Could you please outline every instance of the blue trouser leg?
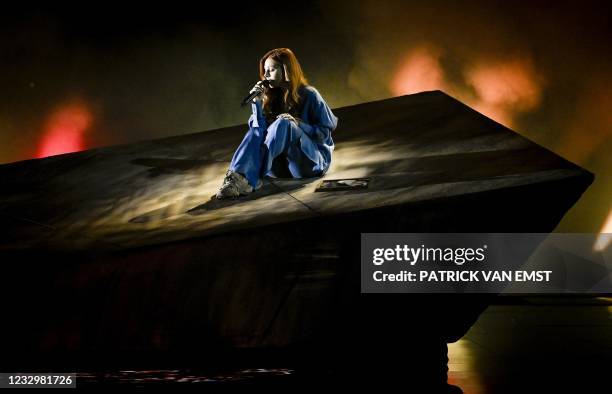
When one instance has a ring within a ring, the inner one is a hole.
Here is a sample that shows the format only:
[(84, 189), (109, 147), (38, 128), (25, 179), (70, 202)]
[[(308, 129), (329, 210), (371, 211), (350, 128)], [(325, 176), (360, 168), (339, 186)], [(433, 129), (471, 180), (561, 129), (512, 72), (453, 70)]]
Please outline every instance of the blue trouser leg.
[(263, 134), (260, 127), (251, 127), (240, 144), (232, 159), (230, 170), (243, 174), (254, 188), (261, 176), (271, 173), (272, 164), (275, 158), (284, 153), (289, 160), (288, 167), (292, 176), (298, 178), (316, 176), (321, 175), (312, 171), (314, 164), (300, 149), (303, 144), (314, 144), (295, 123), (285, 119), (276, 119)]
[[(315, 164), (310, 158), (306, 156), (302, 150), (300, 144), (296, 145), (292, 145), (287, 152), (288, 164), (288, 168), (293, 177), (295, 178), (314, 177), (322, 175), (322, 171), (313, 171), (313, 167)], [(311, 140), (306, 135), (301, 138)]]
[(316, 147), (307, 135), (293, 122), (285, 119), (278, 119), (269, 126), (264, 143), (266, 148), (263, 153), (262, 170), (262, 175), (274, 175), (271, 171), (274, 159), (283, 153), (286, 154), (288, 161), (288, 168), (291, 174), (295, 178), (299, 178), (317, 176), (312, 170), (315, 164), (306, 156), (302, 150), (302, 145), (309, 144), (311, 150), (316, 150)]
[(250, 127), (243, 140), (234, 154), (229, 169), (232, 171), (243, 174), (247, 179), (250, 185), (255, 187), (260, 176), (261, 168), (261, 160), (263, 145), (265, 134), (259, 127)]

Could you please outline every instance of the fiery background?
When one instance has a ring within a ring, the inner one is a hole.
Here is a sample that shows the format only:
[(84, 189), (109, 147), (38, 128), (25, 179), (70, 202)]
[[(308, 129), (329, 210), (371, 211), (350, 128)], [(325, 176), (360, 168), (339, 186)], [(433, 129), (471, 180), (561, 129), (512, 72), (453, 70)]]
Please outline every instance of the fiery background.
[(294, 49), (311, 83), (321, 91), (333, 108), (439, 88), (530, 139), (593, 172), (597, 180), (559, 226), (559, 232), (612, 232), (612, 107), (611, 20), (604, 1), (557, 2), (535, 1), (525, 5), (485, 0), (465, 2), (429, 1), (416, 4), (401, 1), (313, 2), (291, 10), (288, 3), (252, 3), (209, 6), (132, 6), (105, 3), (76, 6), (30, 7), (2, 11), (0, 21), (0, 164), (103, 146), (212, 129), (245, 122), (249, 114), (237, 105), (258, 78), (257, 61), (268, 49), (285, 46)]

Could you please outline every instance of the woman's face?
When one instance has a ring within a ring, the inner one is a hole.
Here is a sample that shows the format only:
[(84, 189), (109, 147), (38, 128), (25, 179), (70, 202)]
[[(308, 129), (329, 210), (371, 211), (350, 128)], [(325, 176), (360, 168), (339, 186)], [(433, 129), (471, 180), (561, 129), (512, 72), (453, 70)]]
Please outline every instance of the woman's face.
[(280, 86), (284, 79), (283, 72), (283, 68), (281, 63), (276, 61), (269, 57), (265, 60), (264, 67), (264, 75), (265, 79), (269, 81), (271, 88), (276, 88)]

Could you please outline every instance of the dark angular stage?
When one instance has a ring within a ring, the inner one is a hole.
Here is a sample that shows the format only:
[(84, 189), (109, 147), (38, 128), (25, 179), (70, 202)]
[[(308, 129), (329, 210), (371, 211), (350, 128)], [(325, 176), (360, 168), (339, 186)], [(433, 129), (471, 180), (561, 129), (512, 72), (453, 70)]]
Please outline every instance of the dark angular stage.
[[(360, 294), (360, 233), (373, 232), (551, 232), (593, 180), (593, 175), (438, 91), (434, 91), (335, 109), (340, 124), (333, 134), (336, 145), (332, 166), (324, 179), (370, 178), (367, 189), (315, 192), (323, 179), (266, 179), (263, 189), (245, 198), (222, 202), (211, 199), (223, 178), (233, 152), (246, 130), (245, 125), (16, 163), (0, 165), (2, 236), (0, 243), (3, 264), (2, 287), (6, 309), (1, 335), (11, 340), (3, 348), (2, 369), (78, 369), (163, 368), (253, 364), (294, 365), (332, 369), (353, 359), (384, 358), (401, 349), (414, 351), (405, 362), (426, 370), (438, 362), (441, 343), (459, 340), (496, 296), (460, 295)], [(382, 349), (384, 343), (407, 342), (396, 349)]]

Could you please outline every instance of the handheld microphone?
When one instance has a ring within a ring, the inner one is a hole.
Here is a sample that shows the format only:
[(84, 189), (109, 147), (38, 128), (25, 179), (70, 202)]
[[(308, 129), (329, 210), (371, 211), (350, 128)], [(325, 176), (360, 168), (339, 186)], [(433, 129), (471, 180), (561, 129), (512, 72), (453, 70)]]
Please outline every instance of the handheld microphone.
[[(263, 93), (263, 90), (262, 90), (257, 89), (242, 100), (241, 106), (243, 106), (251, 102), (256, 97), (262, 93)], [(270, 88), (270, 83), (268, 80), (264, 80), (260, 82), (262, 82), (262, 86)]]

